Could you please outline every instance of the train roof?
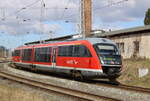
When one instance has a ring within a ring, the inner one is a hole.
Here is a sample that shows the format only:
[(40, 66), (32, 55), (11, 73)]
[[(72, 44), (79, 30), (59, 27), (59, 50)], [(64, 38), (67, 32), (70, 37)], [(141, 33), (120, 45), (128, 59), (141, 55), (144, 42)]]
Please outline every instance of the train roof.
[(54, 44), (58, 45), (59, 43), (63, 43), (70, 42), (68, 43), (73, 42), (77, 42), (86, 40), (87, 41), (91, 43), (91, 44), (102, 43), (106, 43), (110, 44), (108, 43), (115, 44), (114, 42), (109, 39), (105, 38), (83, 38), (85, 39), (81, 38), (77, 38), (79, 39), (69, 39), (65, 41), (52, 41), (39, 44), (33, 44), (21, 46), (16, 49), (25, 48), (32, 48), (34, 46), (44, 46), (48, 44)]
[(91, 44), (102, 43), (109, 43), (116, 44), (114, 42), (109, 39), (105, 38), (79, 38), (75, 39), (68, 39), (64, 41), (52, 41), (44, 43), (44, 44), (53, 43), (65, 42), (76, 41), (86, 40), (90, 42)]
[(112, 40), (105, 38), (85, 38), (85, 40), (89, 40), (88, 41), (92, 43), (90, 44), (103, 43), (108, 43), (115, 44)]

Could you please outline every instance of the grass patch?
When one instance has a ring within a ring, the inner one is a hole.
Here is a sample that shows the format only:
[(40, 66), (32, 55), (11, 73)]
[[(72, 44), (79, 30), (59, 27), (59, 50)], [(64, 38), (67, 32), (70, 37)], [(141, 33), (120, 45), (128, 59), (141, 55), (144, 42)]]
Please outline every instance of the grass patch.
[[(129, 85), (143, 87), (150, 88), (150, 60), (146, 59), (127, 59), (129, 60), (124, 60), (123, 63), (123, 73), (118, 79), (121, 83)], [(142, 77), (139, 77), (139, 72), (137, 71), (141, 68), (145, 68), (149, 70), (149, 73), (146, 75)]]

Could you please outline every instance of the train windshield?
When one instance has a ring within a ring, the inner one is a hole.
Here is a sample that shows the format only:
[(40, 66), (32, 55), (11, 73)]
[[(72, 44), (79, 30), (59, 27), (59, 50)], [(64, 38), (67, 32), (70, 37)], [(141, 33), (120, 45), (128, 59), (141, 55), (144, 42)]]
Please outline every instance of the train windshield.
[(121, 65), (121, 57), (120, 53), (118, 49), (115, 45), (111, 44), (97, 44), (96, 46), (95, 44), (95, 49), (97, 53), (97, 55), (98, 55), (100, 60), (102, 64), (109, 65)]
[(97, 47), (97, 52), (100, 54), (105, 54), (118, 55), (120, 54), (116, 46), (115, 45), (107, 44), (98, 44)]

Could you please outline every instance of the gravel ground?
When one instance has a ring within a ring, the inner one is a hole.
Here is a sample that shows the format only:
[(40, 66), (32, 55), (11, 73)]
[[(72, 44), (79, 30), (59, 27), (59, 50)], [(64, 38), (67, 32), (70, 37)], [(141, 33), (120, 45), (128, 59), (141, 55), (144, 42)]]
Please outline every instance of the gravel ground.
[[(8, 79), (0, 78), (0, 101), (84, 101), (86, 100), (79, 99), (74, 97), (61, 94), (57, 93), (57, 92), (42, 90), (39, 88), (37, 88), (29, 86), (22, 84), (7, 80)], [(47, 80), (49, 78), (45, 76), (35, 75), (32, 74), (34, 73), (30, 73), (18, 70), (11, 68), (7, 68), (7, 65), (4, 65), (0, 64), (0, 69), (6, 68), (7, 69), (11, 71), (9, 72), (15, 72), (17, 74), (21, 74), (25, 76), (31, 77), (32, 78), (43, 79)], [(37, 78), (38, 77), (40, 78)]]
[(101, 86), (101, 87), (96, 85), (84, 83), (79, 82), (71, 80), (68, 80), (60, 78), (59, 79), (55, 77), (48, 76), (37, 74), (32, 73), (19, 70), (18, 70), (11, 68), (7, 67), (7, 65), (6, 65), (3, 67), (11, 72), (15, 72), (16, 74), (20, 74), (31, 78), (32, 79), (38, 79), (39, 81), (43, 81), (49, 84), (53, 84), (67, 88), (73, 89), (86, 92), (89, 93), (99, 95), (108, 97), (117, 98), (124, 101), (149, 101), (150, 97), (150, 94), (145, 94), (137, 92), (125, 91), (123, 91), (119, 89), (113, 88), (109, 88), (105, 86)]
[(84, 101), (86, 100), (82, 100), (74, 97), (68, 96), (61, 94), (55, 93), (57, 92), (52, 92), (33, 87), (18, 83), (14, 82), (1, 78), (0, 79), (0, 101)]

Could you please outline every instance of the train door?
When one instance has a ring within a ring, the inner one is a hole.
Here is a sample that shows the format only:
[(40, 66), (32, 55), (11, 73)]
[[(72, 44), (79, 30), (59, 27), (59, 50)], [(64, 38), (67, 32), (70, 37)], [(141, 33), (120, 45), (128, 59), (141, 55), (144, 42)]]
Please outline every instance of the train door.
[(52, 67), (55, 67), (56, 65), (56, 58), (57, 52), (57, 48), (55, 47), (56, 48), (52, 48)]

